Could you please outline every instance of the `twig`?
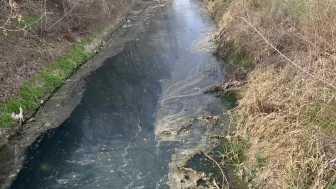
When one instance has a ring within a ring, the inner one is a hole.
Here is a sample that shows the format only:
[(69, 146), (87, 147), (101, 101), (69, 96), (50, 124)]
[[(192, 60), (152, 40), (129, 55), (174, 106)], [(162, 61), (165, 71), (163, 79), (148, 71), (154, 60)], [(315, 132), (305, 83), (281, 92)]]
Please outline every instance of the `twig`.
[(249, 25), (263, 38), (265, 42), (269, 45), (278, 53), (283, 57), (289, 62), (297, 68), (308, 75), (317, 80), (322, 82), (327, 85), (333, 88), (334, 89), (336, 89), (336, 85), (335, 87), (332, 83), (329, 83), (319, 78), (305, 70), (301, 67), (295, 63), (285, 55), (281, 52), (265, 37), (261, 34), (259, 30), (254, 27), (249, 21), (242, 17), (238, 17), (242, 19)]
[(214, 178), (213, 183), (217, 189), (221, 189), (220, 188), (217, 184), (215, 180)]
[(208, 155), (207, 153), (203, 152), (207, 158), (209, 158), (211, 160), (217, 165), (221, 172), (223, 178), (222, 181), (222, 189), (224, 185), (224, 181), (226, 181), (226, 183), (229, 183), (224, 173), (224, 172), (221, 167), (219, 163)]

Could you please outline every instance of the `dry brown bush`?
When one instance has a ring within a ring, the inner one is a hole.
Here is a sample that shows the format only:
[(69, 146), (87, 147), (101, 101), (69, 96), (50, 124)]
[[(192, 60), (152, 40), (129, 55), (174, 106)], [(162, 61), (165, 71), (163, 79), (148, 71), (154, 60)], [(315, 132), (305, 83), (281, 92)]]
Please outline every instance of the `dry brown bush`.
[[(243, 48), (254, 63), (254, 69), (249, 73), (248, 80), (238, 107), (230, 113), (238, 119), (237, 127), (239, 136), (247, 136), (250, 140), (250, 147), (246, 153), (248, 157), (245, 167), (249, 176), (253, 179), (255, 188), (325, 188), (334, 184), (330, 181), (335, 176), (336, 160), (336, 131), (336, 52), (335, 48), (336, 8), (336, 2), (332, 0), (319, 1), (315, 0), (283, 0), (279, 1), (271, 0), (240, 0), (230, 1), (229, 0), (208, 2), (209, 7), (215, 19), (221, 27), (218, 39), (222, 47), (231, 42), (233, 50)], [(258, 168), (255, 154), (260, 154), (267, 162), (265, 166)]]
[[(94, 27), (98, 27), (107, 22), (115, 19), (116, 15), (125, 9), (129, 9), (129, 6), (133, 4), (133, 0), (124, 1), (118, 0), (104, 0), (100, 1), (90, 0), (52, 0), (48, 1), (44, 0), (0, 0), (0, 29), (7, 31), (23, 31), (28, 30), (22, 23), (25, 19), (33, 17), (37, 15), (41, 18), (36, 21), (39, 26), (34, 32), (44, 34), (61, 34), (65, 35), (69, 32), (79, 33), (79, 35), (90, 32)], [(37, 29), (41, 32), (37, 32)]]
[(47, 33), (68, 35), (70, 31), (70, 33), (75, 33), (79, 35), (85, 34), (90, 32), (94, 29), (116, 18), (117, 15), (125, 9), (129, 8), (133, 1), (107, 0), (98, 1), (92, 0), (74, 0), (76, 1), (62, 0), (62, 2), (59, 0), (52, 3), (50, 3), (49, 7), (56, 6), (61, 8), (55, 16), (49, 16), (44, 31)]

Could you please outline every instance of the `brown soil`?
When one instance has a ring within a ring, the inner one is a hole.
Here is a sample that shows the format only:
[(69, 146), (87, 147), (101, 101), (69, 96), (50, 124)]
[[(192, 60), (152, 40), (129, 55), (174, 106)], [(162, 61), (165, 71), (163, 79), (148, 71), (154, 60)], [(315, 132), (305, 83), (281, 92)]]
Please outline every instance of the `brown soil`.
[[(49, 1), (45, 6), (46, 14), (39, 20), (34, 23), (30, 21), (30, 27), (24, 28), (24, 22), (19, 23), (20, 18), (28, 23), (29, 19), (36, 17), (36, 15), (44, 15), (43, 2), (30, 0), (32, 1), (17, 1), (17, 8), (12, 6), (7, 2), (0, 1), (0, 58), (0, 103), (4, 102), (10, 97), (14, 97), (19, 95), (19, 89), (22, 84), (38, 72), (49, 62), (58, 58), (71, 49), (72, 44), (80, 42), (82, 36), (96, 33), (106, 25), (110, 25), (114, 23), (119, 15), (127, 13), (131, 8), (135, 1), (106, 0), (104, 3), (95, 3), (87, 4), (83, 3), (79, 0), (64, 5), (61, 0), (55, 0)], [(10, 21), (5, 24), (9, 17)], [(74, 3), (82, 3), (78, 5)]]

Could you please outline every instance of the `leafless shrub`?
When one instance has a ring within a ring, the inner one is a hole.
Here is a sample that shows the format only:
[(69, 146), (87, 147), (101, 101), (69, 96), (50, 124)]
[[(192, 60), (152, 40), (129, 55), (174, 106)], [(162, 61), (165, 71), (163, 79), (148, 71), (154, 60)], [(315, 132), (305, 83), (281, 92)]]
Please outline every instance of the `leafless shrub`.
[(43, 0), (0, 0), (0, 31), (1, 29), (6, 36), (8, 31), (27, 31), (27, 26), (23, 22), (26, 18), (30, 18), (38, 15), (39, 18), (28, 24), (34, 24), (38, 23), (39, 27), (34, 29), (36, 33), (38, 33), (50, 36), (63, 36), (72, 33), (79, 35), (85, 34), (89, 32), (94, 28), (102, 25), (106, 22), (113, 20), (118, 12), (132, 4), (126, 1), (114, 0), (104, 0), (100, 1), (90, 0), (53, 0), (49, 1)]

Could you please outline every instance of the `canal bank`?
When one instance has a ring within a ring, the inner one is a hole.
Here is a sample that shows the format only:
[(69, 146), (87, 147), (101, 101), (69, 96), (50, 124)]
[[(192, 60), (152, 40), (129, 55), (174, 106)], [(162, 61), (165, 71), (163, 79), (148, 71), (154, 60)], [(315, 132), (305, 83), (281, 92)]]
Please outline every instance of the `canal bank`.
[[(81, 67), (76, 73), (64, 82), (62, 87), (49, 97), (47, 101), (42, 104), (35, 116), (27, 120), (25, 125), (21, 127), (17, 126), (6, 129), (2, 134), (6, 137), (2, 144), (0, 155), (1, 166), (0, 177), (1, 188), (7, 188), (20, 170), (24, 159), (25, 150), (30, 146), (40, 134), (48, 130), (59, 126), (71, 113), (79, 102), (82, 96), (82, 88), (84, 84), (83, 78), (87, 77), (92, 71), (97, 69), (109, 55), (104, 54), (103, 52), (110, 50), (110, 55), (112, 56), (118, 54), (124, 47), (127, 42), (135, 39), (135, 36), (144, 31), (147, 26), (146, 24), (157, 8), (164, 5), (156, 2), (146, 2), (137, 5), (134, 10), (129, 13), (129, 18), (133, 18), (133, 23), (122, 21), (123, 25), (119, 27), (114, 27), (113, 30), (114, 31), (110, 37), (108, 45), (99, 48), (100, 53)], [(101, 43), (96, 38), (92, 44), (93, 46), (87, 48), (93, 48)], [(111, 31), (109, 29), (106, 34), (108, 36)]]
[[(336, 94), (335, 87), (335, 52), (334, 35), (336, 19), (335, 14), (335, 1), (278, 1), (274, 0), (264, 1), (235, 1), (207, 0), (208, 7), (219, 29), (218, 33), (214, 38), (217, 42), (219, 47), (215, 54), (226, 61), (231, 68), (231, 76), (232, 82), (224, 83), (214, 89), (224, 92), (233, 90), (239, 92), (241, 97), (239, 104), (230, 114), (237, 128), (234, 144), (242, 143), (238, 140), (247, 140), (248, 146), (244, 151), (246, 157), (244, 163), (237, 164), (241, 178), (249, 182), (249, 188), (335, 188), (335, 172), (336, 168), (335, 155), (335, 133), (336, 117), (335, 100)], [(333, 7), (328, 10), (324, 7)]]

